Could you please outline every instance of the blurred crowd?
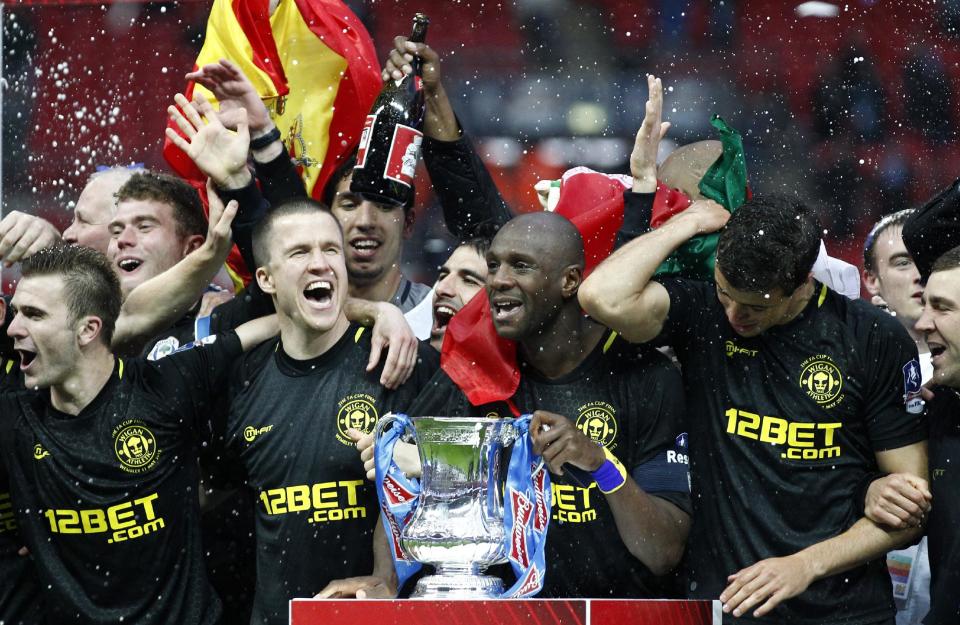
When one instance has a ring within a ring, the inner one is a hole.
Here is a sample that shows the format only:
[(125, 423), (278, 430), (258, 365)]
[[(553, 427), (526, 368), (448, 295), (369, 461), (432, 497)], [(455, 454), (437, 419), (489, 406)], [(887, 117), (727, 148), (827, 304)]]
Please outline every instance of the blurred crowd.
[[(915, 205), (952, 179), (951, 157), (960, 154), (953, 126), (959, 78), (958, 2), (851, 2), (836, 6), (838, 15), (804, 15), (793, 3), (759, 0), (629, 2), (625, 0), (498, 1), (465, 0), (420, 7), (391, 0), (376, 2), (348, 2), (367, 26), (382, 58), (396, 32), (407, 32), (413, 11), (429, 10), (433, 23), (428, 40), (443, 56), (450, 97), (510, 205), (531, 211), (538, 207), (532, 185), (541, 179), (554, 179), (571, 165), (587, 165), (603, 171), (625, 173), (629, 140), (643, 114), (645, 72), (662, 75), (671, 101), (672, 139), (681, 144), (709, 137), (709, 116), (718, 112), (743, 134), (751, 185), (758, 190), (789, 190), (819, 208), (832, 252), (855, 263), (868, 228), (883, 214)], [(191, 66), (203, 39), (208, 2), (6, 7), (4, 14), (3, 188), (5, 208), (38, 212), (59, 226), (69, 222), (70, 205), (95, 166), (139, 161), (152, 168), (162, 164), (158, 147), (167, 95), (180, 88), (183, 71)], [(425, 192), (418, 199), (418, 223), (405, 255), (406, 271), (429, 282), (452, 241), (438, 217), (436, 198)], [(104, 37), (110, 41), (109, 65), (101, 52)]]

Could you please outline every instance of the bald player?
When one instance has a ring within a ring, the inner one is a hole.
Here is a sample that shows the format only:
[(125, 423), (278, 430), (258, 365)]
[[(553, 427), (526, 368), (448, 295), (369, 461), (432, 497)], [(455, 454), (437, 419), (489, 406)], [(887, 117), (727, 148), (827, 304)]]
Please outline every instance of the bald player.
[[(553, 505), (543, 597), (653, 597), (668, 594), (661, 576), (675, 567), (683, 551), (690, 516), (681, 384), (679, 372), (656, 350), (637, 350), (582, 314), (576, 297), (584, 272), (583, 242), (576, 228), (562, 216), (545, 212), (518, 216), (500, 229), (486, 255), (489, 272), (485, 290), (498, 336), (517, 341), (521, 382), (511, 401), (474, 407), (442, 372), (431, 393), (422, 394), (410, 409), (410, 414), (457, 414), (510, 417), (522, 413), (533, 413), (534, 451), (542, 455), (553, 475)], [(571, 476), (570, 465), (579, 470), (579, 477)]]
[(677, 148), (667, 156), (658, 168), (658, 177), (664, 184), (682, 191), (692, 200), (705, 199), (699, 188), (700, 182), (704, 175), (722, 154), (722, 145), (720, 141), (714, 140), (705, 140), (684, 145)]
[(137, 170), (123, 167), (114, 167), (94, 173), (89, 179), (75, 205), (73, 220), (63, 233), (63, 240), (70, 244), (77, 244), (92, 248), (106, 254), (111, 238), (109, 229), (116, 207), (116, 193)]

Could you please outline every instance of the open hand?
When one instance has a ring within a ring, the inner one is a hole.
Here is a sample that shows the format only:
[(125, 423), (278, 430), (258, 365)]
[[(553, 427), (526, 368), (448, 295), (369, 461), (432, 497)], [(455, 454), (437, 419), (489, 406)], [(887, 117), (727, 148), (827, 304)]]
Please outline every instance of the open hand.
[(416, 365), (418, 353), (418, 342), (416, 337), (399, 308), (387, 302), (379, 302), (377, 308), (378, 312), (372, 330), (371, 351), (366, 370), (371, 371), (376, 368), (383, 354), (384, 347), (388, 350), (380, 381), (385, 388), (394, 389), (403, 384), (413, 372)]
[(720, 596), (724, 613), (731, 613), (736, 617), (744, 615), (751, 609), (759, 605), (752, 615), (758, 618), (768, 613), (783, 601), (798, 595), (804, 591), (814, 580), (813, 572), (800, 554), (779, 558), (770, 558), (756, 563), (728, 577), (728, 585)]
[(222, 188), (237, 189), (245, 186), (253, 179), (246, 165), (250, 139), (246, 116), (238, 124), (236, 133), (228, 129), (220, 121), (220, 116), (206, 100), (198, 94), (193, 104), (181, 94), (176, 94), (174, 98), (176, 105), (168, 107), (168, 114), (183, 133), (183, 137), (168, 127), (165, 131), (167, 137), (190, 157), (200, 170)]
[(637, 133), (630, 159), (631, 174), (633, 178), (633, 192), (652, 193), (656, 191), (657, 158), (660, 142), (670, 128), (670, 122), (662, 122), (663, 90), (661, 79), (648, 74), (647, 79), (649, 93), (645, 108), (645, 117)]
[(237, 130), (242, 121), (248, 126), (252, 136), (256, 137), (271, 130), (274, 125), (270, 117), (268, 110), (251, 82), (237, 65), (226, 59), (221, 59), (218, 63), (206, 65), (193, 72), (186, 74), (185, 79), (198, 83), (212, 92), (220, 104), (220, 122), (230, 130)]

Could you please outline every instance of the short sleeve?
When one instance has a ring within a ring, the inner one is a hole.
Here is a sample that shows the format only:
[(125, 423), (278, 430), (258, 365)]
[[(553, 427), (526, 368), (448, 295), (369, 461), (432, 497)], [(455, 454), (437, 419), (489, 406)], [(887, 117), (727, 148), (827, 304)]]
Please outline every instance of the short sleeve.
[(665, 277), (656, 279), (666, 290), (670, 299), (669, 310), (660, 335), (648, 343), (656, 345), (669, 345), (681, 347), (689, 344), (699, 337), (703, 337), (708, 326), (717, 324), (715, 312), (719, 305), (713, 284), (679, 278)]
[(447, 142), (424, 137), (423, 148), (424, 162), (443, 212), (445, 223), (449, 231), (461, 241), (475, 236), (488, 235), (508, 221), (513, 215), (500, 194), (487, 168), (464, 131), (459, 140)]
[(874, 451), (882, 451), (906, 446), (926, 439), (928, 435), (927, 424), (920, 395), (921, 385), (921, 372), (916, 345), (902, 326), (893, 318), (878, 315), (875, 321), (866, 320), (867, 333), (863, 339), (867, 386), (864, 391), (866, 402), (865, 418), (870, 442)]
[(152, 391), (174, 404), (189, 426), (195, 429), (208, 422), (225, 401), (228, 394), (228, 386), (235, 366), (243, 352), (240, 340), (235, 332), (231, 331), (185, 345), (167, 357), (159, 360), (145, 362), (144, 379)]
[(646, 492), (672, 502), (686, 512), (690, 513), (690, 490), (687, 442), (685, 396), (680, 372), (661, 354), (651, 349), (642, 358), (632, 376), (628, 376), (630, 405), (636, 407), (631, 422), (631, 452), (627, 458), (621, 458), (637, 485)]

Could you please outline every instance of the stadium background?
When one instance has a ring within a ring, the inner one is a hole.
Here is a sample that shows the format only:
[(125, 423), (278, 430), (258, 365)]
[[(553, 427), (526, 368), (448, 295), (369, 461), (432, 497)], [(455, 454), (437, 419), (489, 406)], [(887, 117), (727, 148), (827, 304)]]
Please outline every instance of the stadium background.
[[(432, 20), (427, 42), (442, 55), (444, 79), (464, 127), (475, 140), (508, 203), (517, 210), (538, 209), (532, 184), (578, 164), (625, 174), (633, 135), (642, 119), (647, 71), (663, 77), (666, 88), (665, 118), (674, 123), (669, 138), (680, 143), (710, 137), (709, 116), (717, 112), (743, 133), (751, 185), (755, 191), (794, 193), (819, 209), (830, 251), (858, 265), (865, 232), (880, 215), (921, 203), (960, 174), (960, 156), (955, 109), (960, 80), (960, 0), (912, 1), (855, 0), (833, 3), (839, 14), (833, 17), (801, 17), (796, 3), (767, 0), (512, 0), (351, 1), (347, 3), (365, 23), (383, 60), (395, 34), (408, 34), (413, 13), (424, 10)], [(3, 210), (25, 210), (45, 217), (61, 228), (70, 223), (72, 203), (95, 166), (136, 162), (167, 171), (161, 152), (166, 107), (201, 49), (209, 1), (91, 4), (76, 0), (3, 4)], [(412, 278), (430, 282), (450, 243), (421, 164), (419, 175), (416, 230), (404, 249), (405, 272)]]

